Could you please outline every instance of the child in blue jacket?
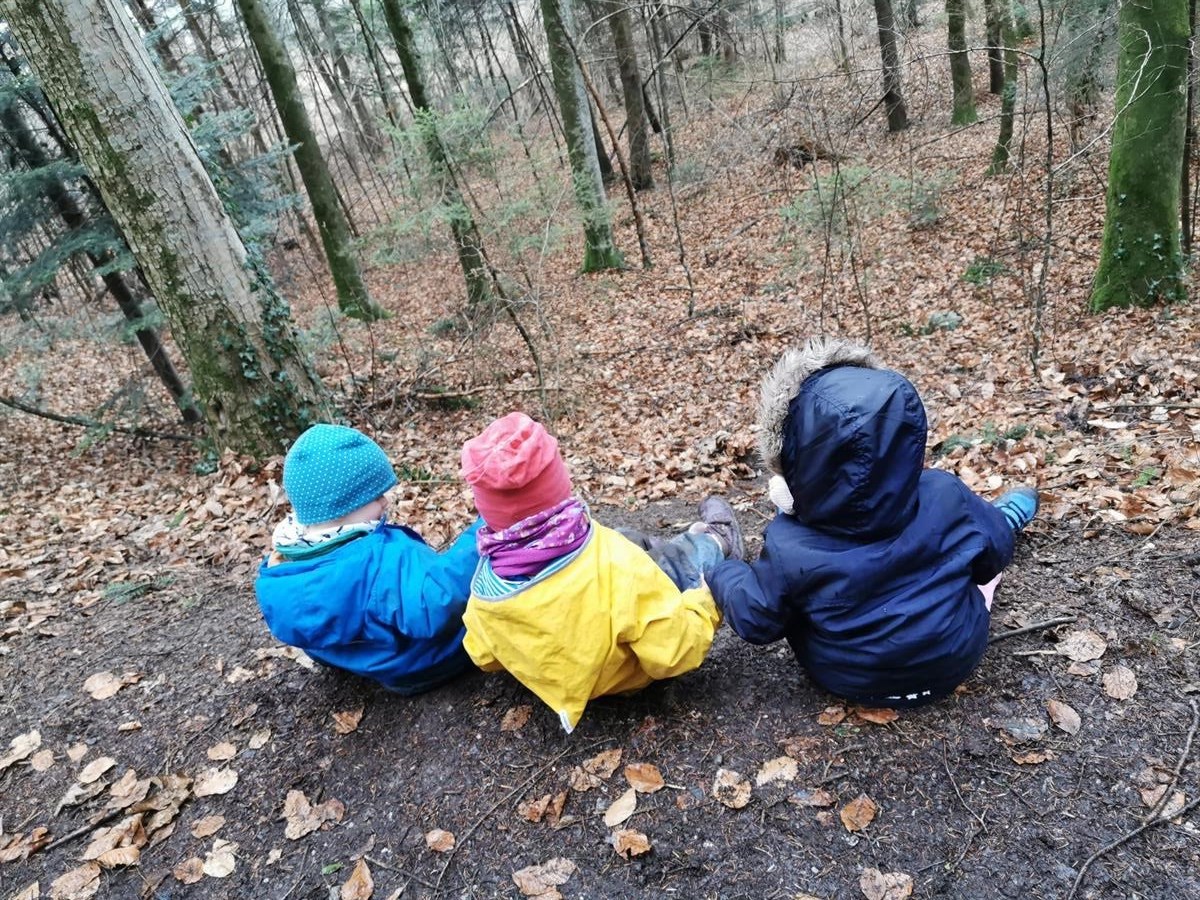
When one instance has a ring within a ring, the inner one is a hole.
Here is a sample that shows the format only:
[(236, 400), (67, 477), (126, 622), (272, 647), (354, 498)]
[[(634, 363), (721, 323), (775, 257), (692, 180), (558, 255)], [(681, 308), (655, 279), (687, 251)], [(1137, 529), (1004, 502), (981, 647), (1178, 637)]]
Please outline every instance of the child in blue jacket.
[(923, 404), (911, 382), (882, 366), (869, 350), (840, 339), (813, 339), (801, 350), (787, 352), (763, 382), (759, 415), (759, 451), (773, 473), (769, 495), (780, 511), (766, 529), (761, 557), (753, 563), (730, 560), (719, 563), (708, 580), (712, 593), (733, 630), (750, 643), (765, 644), (785, 637), (813, 680), (832, 693), (868, 706), (912, 707), (946, 696), (974, 670), (986, 649), (992, 592), (1013, 555), (1015, 536), (1036, 514), (1038, 493), (1029, 487), (1009, 491), (992, 504), (976, 496), (956, 475), (924, 468), (927, 423)]
[(398, 481), (386, 454), (374, 441), (351, 427), (318, 423), (304, 432), (290, 449), (284, 461), (283, 486), (294, 511), (273, 531), (273, 552), (261, 563), (254, 590), (269, 629), (278, 640), (299, 648), (319, 662), (375, 680), (396, 693), (415, 694), (432, 688), (472, 666), (462, 646), (464, 632), (462, 618), (478, 558), (475, 535), (481, 522), (477, 522), (441, 554), (432, 549), (412, 529), (386, 523), (387, 493)]

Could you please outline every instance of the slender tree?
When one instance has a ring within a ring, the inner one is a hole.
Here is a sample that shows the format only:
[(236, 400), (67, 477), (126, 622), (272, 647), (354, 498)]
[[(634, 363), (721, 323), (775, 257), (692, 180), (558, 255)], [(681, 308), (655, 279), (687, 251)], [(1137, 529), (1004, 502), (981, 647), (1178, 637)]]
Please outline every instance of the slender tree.
[(901, 74), (896, 25), (891, 0), (874, 0), (882, 62), (884, 94), (883, 100), (887, 113), (889, 131), (894, 133), (906, 129), (909, 123), (902, 91)]
[(1004, 46), (1004, 76), (999, 131), (988, 173), (994, 175), (1006, 171), (1010, 155), (1010, 148), (1014, 127), (1018, 71), (1017, 40), (1014, 23), (1009, 4), (1011, 0), (996, 0), (1001, 27), (1001, 39)]
[(626, 0), (608, 0), (602, 6), (608, 20), (616, 53), (626, 114), (626, 129), (629, 148), (630, 177), (635, 189), (641, 190), (653, 187), (653, 177), (651, 167), (650, 146), (640, 70), (629, 10)]
[(622, 258), (614, 243), (608, 209), (593, 137), (590, 106), (581, 75), (576, 65), (568, 35), (574, 33), (572, 0), (540, 0), (556, 96), (562, 117), (577, 204), (582, 217), (585, 240), (583, 271), (588, 272), (622, 266)]
[(442, 198), (449, 215), (449, 222), (467, 289), (469, 314), (490, 297), (490, 275), (483, 255), (481, 238), (470, 210), (452, 171), (438, 130), (436, 113), (428, 97), (420, 55), (411, 28), (398, 0), (382, 0), (386, 22), (400, 60), (431, 170), (438, 182)]
[(966, 29), (966, 0), (946, 0), (946, 9), (948, 20), (948, 41), (953, 93), (953, 104), (952, 123), (957, 125), (968, 124), (977, 120), (970, 63), (967, 50)]
[(1180, 239), (1179, 204), (1185, 130), (1187, 60), (1189, 39), (1188, 0), (1127, 0), (1121, 4), (1118, 21), (1118, 61), (1115, 122), (1112, 133), (1105, 224), (1100, 257), (1089, 304), (1094, 312), (1117, 306), (1144, 305), (1186, 298)]
[(346, 315), (368, 321), (384, 318), (385, 312), (371, 298), (366, 288), (355, 252), (348, 223), (303, 101), (293, 65), (260, 0), (236, 0), (246, 26), (247, 32), (260, 60), (289, 142), (296, 147), (294, 156), (317, 223), (319, 233), (337, 293), (339, 307)]
[(0, 0), (0, 14), (15, 30), (48, 99), (138, 261), (192, 373), (194, 391), (204, 411), (215, 445), (261, 456), (280, 452), (307, 424), (328, 414), (324, 389), (297, 344), (286, 305), (276, 293), (264, 269), (250, 257), (203, 166), (183, 122), (146, 53), (126, 11), (114, 0)]
[(1002, 45), (1002, 17), (1001, 7), (1003, 0), (984, 0), (987, 53), (989, 68), (989, 92), (993, 94), (1001, 94), (1004, 86), (1004, 57)]

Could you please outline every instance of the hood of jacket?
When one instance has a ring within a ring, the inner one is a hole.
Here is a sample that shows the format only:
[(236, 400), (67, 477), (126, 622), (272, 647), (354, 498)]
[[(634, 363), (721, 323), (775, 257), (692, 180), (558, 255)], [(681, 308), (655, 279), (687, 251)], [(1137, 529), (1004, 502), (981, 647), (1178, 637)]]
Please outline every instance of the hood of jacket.
[(784, 502), (780, 508), (811, 526), (831, 533), (873, 539), (899, 530), (911, 519), (924, 462), (927, 422), (923, 406), (915, 387), (898, 373), (883, 368), (870, 349), (843, 339), (818, 338), (808, 341), (802, 349), (787, 352), (764, 380), (759, 415), (759, 449), (768, 468), (782, 477), (791, 496), (790, 510)]

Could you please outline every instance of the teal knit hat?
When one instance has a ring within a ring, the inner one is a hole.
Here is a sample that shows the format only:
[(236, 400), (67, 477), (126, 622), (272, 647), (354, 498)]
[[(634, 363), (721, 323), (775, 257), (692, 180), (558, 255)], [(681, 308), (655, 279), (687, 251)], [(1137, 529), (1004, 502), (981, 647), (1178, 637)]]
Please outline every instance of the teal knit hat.
[(285, 457), (283, 473), (283, 488), (291, 503), (298, 523), (306, 526), (340, 518), (378, 498), (397, 483), (396, 475), (385, 453), (376, 443), (356, 429), (333, 424), (317, 424), (306, 430), (295, 442)]

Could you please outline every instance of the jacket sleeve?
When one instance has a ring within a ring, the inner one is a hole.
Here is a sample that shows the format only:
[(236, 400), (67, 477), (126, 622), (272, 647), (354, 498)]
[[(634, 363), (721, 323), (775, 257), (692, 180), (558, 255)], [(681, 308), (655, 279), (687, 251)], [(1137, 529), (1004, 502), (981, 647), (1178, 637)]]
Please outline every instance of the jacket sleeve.
[(759, 559), (751, 563), (735, 560), (727, 560), (719, 564), (711, 574), (709, 581), (713, 596), (732, 629), (743, 639), (753, 644), (768, 644), (784, 637), (792, 617), (792, 612), (785, 599), (786, 587), (778, 569), (772, 561), (770, 540), (767, 540)]
[(984, 549), (972, 560), (971, 577), (976, 584), (985, 584), (994, 578), (1011, 563), (1014, 554), (1015, 534), (1002, 513), (989, 502), (980, 497), (959, 480), (964, 499), (966, 513), (972, 526), (980, 532), (984, 542)]
[(707, 586), (680, 592), (652, 561), (646, 556), (647, 577), (637, 579), (648, 586), (638, 595), (634, 619), (617, 638), (628, 646), (647, 675), (656, 680), (674, 677), (697, 668), (706, 658), (721, 618)]
[(415, 570), (420, 573), (419, 596), (411, 598), (404, 597), (396, 613), (397, 623), (402, 632), (415, 639), (427, 639), (462, 627), (462, 618), (470, 592), (470, 585), (478, 560), (475, 535), (482, 523), (478, 518), (475, 523), (458, 537), (451, 546), (440, 553), (423, 544), (416, 544), (413, 549)]

